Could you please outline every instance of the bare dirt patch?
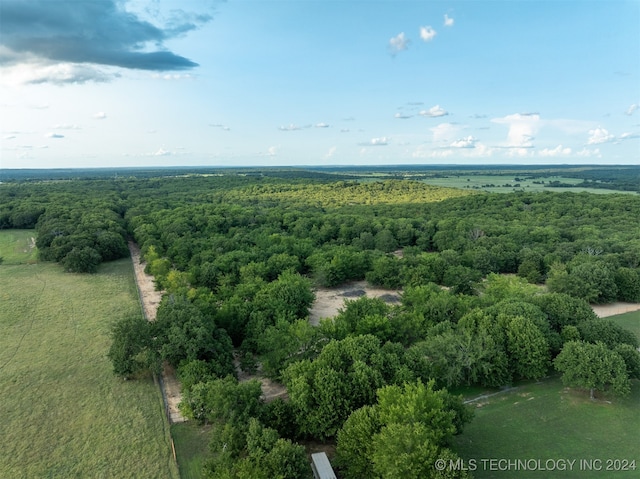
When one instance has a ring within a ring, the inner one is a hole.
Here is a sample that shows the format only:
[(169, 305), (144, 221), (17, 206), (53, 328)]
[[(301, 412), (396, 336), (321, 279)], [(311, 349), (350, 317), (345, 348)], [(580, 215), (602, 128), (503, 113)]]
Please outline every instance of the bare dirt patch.
[[(135, 277), (145, 316), (148, 321), (154, 321), (156, 318), (157, 310), (161, 301), (163, 292), (155, 290), (155, 284), (153, 276), (149, 275), (144, 271), (146, 265), (142, 261), (140, 249), (134, 242), (129, 242), (129, 248), (134, 268)], [(186, 421), (178, 409), (178, 405), (182, 400), (180, 384), (176, 376), (175, 370), (169, 365), (165, 363), (162, 373), (162, 391), (166, 402), (168, 418), (171, 424)]]
[(258, 366), (258, 374), (249, 374), (241, 368), (239, 359), (236, 357), (234, 360), (237, 376), (239, 382), (244, 382), (252, 380), (258, 380), (261, 384), (262, 393), (261, 398), (267, 403), (279, 398), (284, 400), (288, 400), (288, 393), (285, 386), (261, 375), (260, 374), (260, 366)]
[(316, 298), (311, 308), (309, 316), (309, 320), (312, 325), (318, 325), (320, 320), (324, 318), (334, 318), (344, 306), (345, 299), (353, 300), (365, 295), (370, 298), (380, 298), (389, 303), (400, 302), (401, 290), (391, 290), (373, 287), (369, 286), (366, 281), (358, 281), (345, 284), (335, 288), (319, 288), (315, 290)]
[(617, 302), (609, 304), (601, 305), (592, 305), (592, 308), (598, 317), (602, 318), (616, 315), (640, 310), (640, 303), (635, 303)]

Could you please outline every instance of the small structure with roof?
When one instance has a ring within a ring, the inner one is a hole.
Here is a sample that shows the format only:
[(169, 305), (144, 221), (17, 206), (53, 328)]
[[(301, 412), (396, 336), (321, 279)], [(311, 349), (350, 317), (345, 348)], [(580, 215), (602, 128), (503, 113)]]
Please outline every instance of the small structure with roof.
[(314, 476), (315, 479), (336, 479), (336, 476), (325, 452), (318, 453), (313, 453), (311, 456), (312, 461), (311, 465)]

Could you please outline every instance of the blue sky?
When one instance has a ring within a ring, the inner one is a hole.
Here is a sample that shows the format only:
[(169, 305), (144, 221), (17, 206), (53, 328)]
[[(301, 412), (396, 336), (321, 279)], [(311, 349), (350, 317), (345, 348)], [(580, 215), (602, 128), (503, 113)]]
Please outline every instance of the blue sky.
[(1, 0), (0, 13), (0, 167), (19, 168), (176, 165), (457, 164), (640, 164), (640, 1), (528, 1), (280, 0), (177, 1), (65, 0)]

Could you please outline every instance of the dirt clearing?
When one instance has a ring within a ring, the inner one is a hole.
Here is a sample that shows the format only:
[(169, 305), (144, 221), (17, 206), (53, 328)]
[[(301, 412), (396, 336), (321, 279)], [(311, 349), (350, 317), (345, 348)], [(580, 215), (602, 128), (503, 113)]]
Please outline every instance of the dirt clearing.
[(317, 326), (321, 318), (334, 318), (343, 307), (345, 299), (354, 300), (362, 296), (366, 296), (370, 298), (380, 298), (389, 303), (396, 303), (400, 301), (400, 291), (372, 287), (368, 285), (366, 281), (358, 281), (345, 284), (335, 288), (318, 288), (315, 292), (316, 298), (311, 308), (309, 316), (309, 320), (311, 324)]
[(609, 304), (601, 305), (592, 305), (592, 308), (598, 317), (602, 318), (616, 315), (640, 310), (640, 303), (633, 303), (617, 302)]

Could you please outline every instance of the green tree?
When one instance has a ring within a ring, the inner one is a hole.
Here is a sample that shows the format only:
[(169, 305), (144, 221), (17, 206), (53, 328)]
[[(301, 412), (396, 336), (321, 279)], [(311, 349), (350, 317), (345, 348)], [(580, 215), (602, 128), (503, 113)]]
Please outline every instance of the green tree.
[(613, 349), (617, 344), (627, 344), (635, 348), (640, 346), (639, 340), (631, 331), (627, 330), (610, 319), (606, 318), (598, 318), (585, 322), (581, 323), (577, 326), (581, 336), (582, 340), (592, 343), (601, 342), (605, 343), (608, 347)]
[(374, 259), (372, 265), (372, 270), (366, 273), (365, 277), (368, 282), (373, 285), (380, 286), (384, 288), (393, 289), (401, 287), (402, 283), (401, 270), (401, 264), (399, 260), (392, 256), (385, 255)]
[(616, 270), (615, 277), (615, 281), (618, 292), (618, 299), (621, 301), (636, 302), (640, 302), (640, 269), (636, 268), (631, 268), (621, 267)]
[(377, 408), (372, 406), (364, 406), (352, 412), (339, 431), (337, 437), (336, 457), (338, 463), (344, 471), (344, 479), (357, 479), (374, 476), (372, 458), (373, 452), (373, 443), (372, 438), (380, 431), (381, 427)]
[(630, 393), (630, 383), (625, 362), (619, 354), (609, 349), (604, 343), (600, 342), (594, 344), (569, 340), (564, 346), (561, 352), (554, 360), (554, 365), (557, 370), (562, 373), (562, 380), (565, 385), (590, 389), (590, 399), (595, 399), (595, 391), (605, 391), (611, 388), (616, 395), (625, 396)]
[(127, 378), (132, 376), (144, 369), (150, 367), (149, 360), (148, 351), (151, 341), (151, 329), (147, 320), (140, 315), (129, 315), (117, 321), (112, 325), (110, 334), (112, 343), (107, 354), (112, 363), (114, 374)]
[(540, 379), (546, 375), (550, 362), (550, 355), (548, 342), (542, 333), (536, 326), (532, 320), (521, 316), (516, 316), (509, 319), (506, 327), (507, 349), (510, 360), (511, 367), (515, 377), (527, 379)]
[(97, 272), (98, 267), (102, 260), (100, 254), (92, 247), (84, 246), (86, 247), (74, 247), (61, 259), (61, 263), (65, 270), (69, 272), (82, 273), (93, 273)]
[(189, 390), (185, 391), (179, 407), (185, 416), (201, 423), (207, 422), (211, 423), (217, 421), (237, 421), (244, 424), (251, 418), (259, 415), (262, 404), (260, 397), (262, 393), (260, 381), (254, 380), (240, 383), (232, 375), (227, 377), (194, 384)]

